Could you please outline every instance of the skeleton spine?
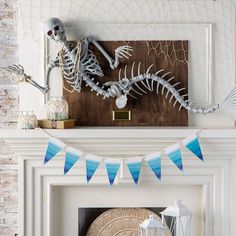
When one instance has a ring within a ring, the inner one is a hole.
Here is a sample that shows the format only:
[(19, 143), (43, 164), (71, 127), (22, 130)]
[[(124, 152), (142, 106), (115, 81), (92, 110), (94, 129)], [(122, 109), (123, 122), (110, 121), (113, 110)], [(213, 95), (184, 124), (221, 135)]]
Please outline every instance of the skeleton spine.
[[(174, 107), (177, 102), (179, 102), (180, 106), (179, 110), (183, 107), (189, 111), (196, 113), (202, 113), (204, 114), (211, 113), (219, 109), (219, 104), (211, 106), (207, 108), (197, 107), (192, 107), (190, 101), (190, 100), (185, 101), (184, 99), (185, 95), (180, 95), (179, 91), (184, 89), (181, 89), (177, 90), (174, 86), (178, 84), (172, 85), (167, 81), (163, 78), (164, 76), (161, 77), (157, 75), (148, 73), (144, 73), (134, 77), (129, 80), (129, 85), (126, 87), (131, 87), (135, 85), (140, 89), (140, 87), (136, 84), (140, 82), (145, 86), (145, 88), (149, 90), (149, 91), (153, 91), (152, 90), (150, 86), (149, 81), (153, 81), (157, 82), (157, 91), (160, 83), (163, 86), (162, 91), (162, 95), (163, 93), (165, 88), (167, 89), (167, 93), (166, 98), (170, 92), (172, 94), (170, 100), (170, 102), (174, 96), (175, 100)], [(143, 82), (146, 81), (147, 85)]]
[(90, 79), (89, 75), (84, 74), (82, 77), (86, 84), (87, 85), (91, 88), (91, 91), (94, 91), (98, 94), (96, 95), (100, 95), (104, 97), (104, 99), (110, 97), (109, 92), (100, 87), (98, 82), (96, 83), (93, 82), (93, 79)]

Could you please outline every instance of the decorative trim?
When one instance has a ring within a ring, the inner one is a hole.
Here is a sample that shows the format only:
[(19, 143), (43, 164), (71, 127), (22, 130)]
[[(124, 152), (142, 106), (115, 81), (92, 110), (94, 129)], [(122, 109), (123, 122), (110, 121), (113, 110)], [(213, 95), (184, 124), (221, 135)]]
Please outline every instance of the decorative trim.
[[(191, 159), (192, 155), (188, 150), (183, 150), (183, 155), (185, 166), (186, 167), (184, 173), (180, 173), (166, 157), (162, 163), (164, 173), (161, 184), (155, 178), (155, 177), (149, 170), (147, 165), (144, 166), (141, 174), (140, 185), (165, 186), (174, 184), (183, 185), (202, 186), (203, 195), (202, 198), (203, 204), (204, 236), (220, 236), (225, 235), (232, 236), (236, 235), (235, 218), (234, 214), (236, 207), (234, 199), (236, 195), (235, 181), (236, 157), (236, 129), (205, 129), (200, 132), (201, 145), (205, 159), (204, 164), (195, 158)], [(47, 146), (48, 136), (38, 128), (37, 130), (1, 130), (1, 138), (4, 138), (19, 158), (19, 207), (20, 215), (19, 219), (20, 235), (29, 236), (53, 236), (53, 211), (51, 203), (53, 200), (53, 186), (69, 186), (73, 185), (78, 186), (82, 186), (87, 185), (85, 174), (85, 163), (83, 160), (78, 167), (76, 164), (65, 179), (63, 172), (64, 160), (64, 152), (60, 153), (57, 158), (49, 162), (47, 166), (43, 166), (43, 159), (44, 153), (42, 149)], [(63, 139), (63, 142), (73, 147), (77, 147), (87, 152), (111, 157), (115, 157), (119, 156), (126, 157), (134, 156), (140, 153), (146, 155), (151, 151), (170, 145), (191, 134), (198, 129), (184, 129), (180, 128), (172, 129), (157, 129), (153, 128), (147, 129), (107, 129), (101, 128), (95, 129), (47, 130), (50, 134), (57, 138)], [(124, 184), (133, 185), (133, 180), (123, 162), (122, 164), (119, 175), (113, 185), (121, 186)], [(96, 178), (91, 180), (91, 185), (98, 185), (107, 186), (108, 181), (105, 166), (102, 166), (96, 174)], [(76, 233), (77, 228), (73, 229)]]

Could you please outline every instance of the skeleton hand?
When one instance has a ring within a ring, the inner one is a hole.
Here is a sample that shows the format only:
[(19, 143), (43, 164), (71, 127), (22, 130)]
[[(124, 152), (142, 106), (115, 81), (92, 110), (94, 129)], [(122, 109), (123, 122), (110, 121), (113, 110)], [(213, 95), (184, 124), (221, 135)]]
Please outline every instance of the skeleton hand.
[(11, 65), (13, 66), (8, 66), (7, 69), (8, 72), (16, 74), (19, 77), (18, 82), (25, 82), (29, 83), (38, 89), (44, 94), (46, 94), (50, 89), (48, 85), (46, 84), (44, 87), (39, 85), (38, 83), (33, 80), (32, 81), (32, 77), (28, 75), (24, 72), (24, 70), (23, 66), (19, 65)]
[(11, 65), (13, 66), (8, 66), (6, 70), (11, 73), (13, 73), (17, 75), (18, 77), (19, 75), (18, 82), (26, 82), (31, 83), (32, 80), (31, 77), (24, 73), (24, 69), (23, 66), (19, 65)]
[(133, 47), (126, 45), (125, 46), (121, 46), (116, 49), (115, 52), (115, 62), (112, 64), (110, 64), (110, 67), (113, 69), (117, 68), (119, 64), (119, 60), (120, 58), (124, 58), (128, 59), (130, 55), (131, 56), (133, 56), (129, 53), (134, 50), (131, 48)]

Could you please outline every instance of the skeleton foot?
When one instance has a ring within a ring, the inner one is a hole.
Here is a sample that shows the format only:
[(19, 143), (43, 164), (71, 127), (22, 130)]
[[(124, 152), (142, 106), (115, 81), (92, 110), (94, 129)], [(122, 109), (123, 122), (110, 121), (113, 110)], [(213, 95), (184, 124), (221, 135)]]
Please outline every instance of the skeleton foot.
[(124, 58), (128, 59), (130, 55), (131, 56), (132, 56), (131, 53), (133, 50), (131, 46), (125, 45), (126, 46), (121, 46), (116, 49), (115, 52), (115, 62), (112, 64), (110, 64), (110, 67), (113, 69), (117, 68), (119, 64), (120, 61), (118, 61), (122, 58)]

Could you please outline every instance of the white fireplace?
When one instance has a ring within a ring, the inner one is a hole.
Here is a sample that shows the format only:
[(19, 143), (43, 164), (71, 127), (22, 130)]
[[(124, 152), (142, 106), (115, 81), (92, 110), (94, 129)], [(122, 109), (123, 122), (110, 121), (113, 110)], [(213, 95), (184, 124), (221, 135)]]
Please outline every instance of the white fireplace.
[[(19, 162), (19, 184), (20, 236), (78, 236), (78, 220), (80, 208), (99, 208), (140, 207), (145, 208), (164, 207), (173, 204), (174, 200), (181, 199), (193, 211), (192, 236), (232, 236), (236, 235), (235, 217), (236, 177), (236, 129), (203, 129), (199, 135), (205, 162), (201, 162), (187, 151), (182, 149), (184, 169), (183, 173), (178, 170), (165, 155), (162, 159), (162, 181), (157, 180), (144, 163), (142, 167), (139, 185), (135, 186), (124, 162), (113, 187), (109, 186), (107, 176), (103, 164), (98, 170), (88, 185), (86, 181), (85, 170), (85, 163), (81, 160), (70, 171), (67, 176), (63, 176), (64, 158), (64, 153), (62, 152), (46, 165), (43, 165), (44, 154), (48, 139), (48, 135), (41, 129), (34, 130), (1, 130), (1, 135), (15, 152), (18, 156)], [(154, 128), (121, 128), (80, 128), (68, 130), (46, 130), (49, 134), (74, 147), (90, 153), (103, 156), (124, 158), (133, 156), (149, 154), (179, 141), (197, 131), (197, 129), (187, 128), (158, 129)]]

